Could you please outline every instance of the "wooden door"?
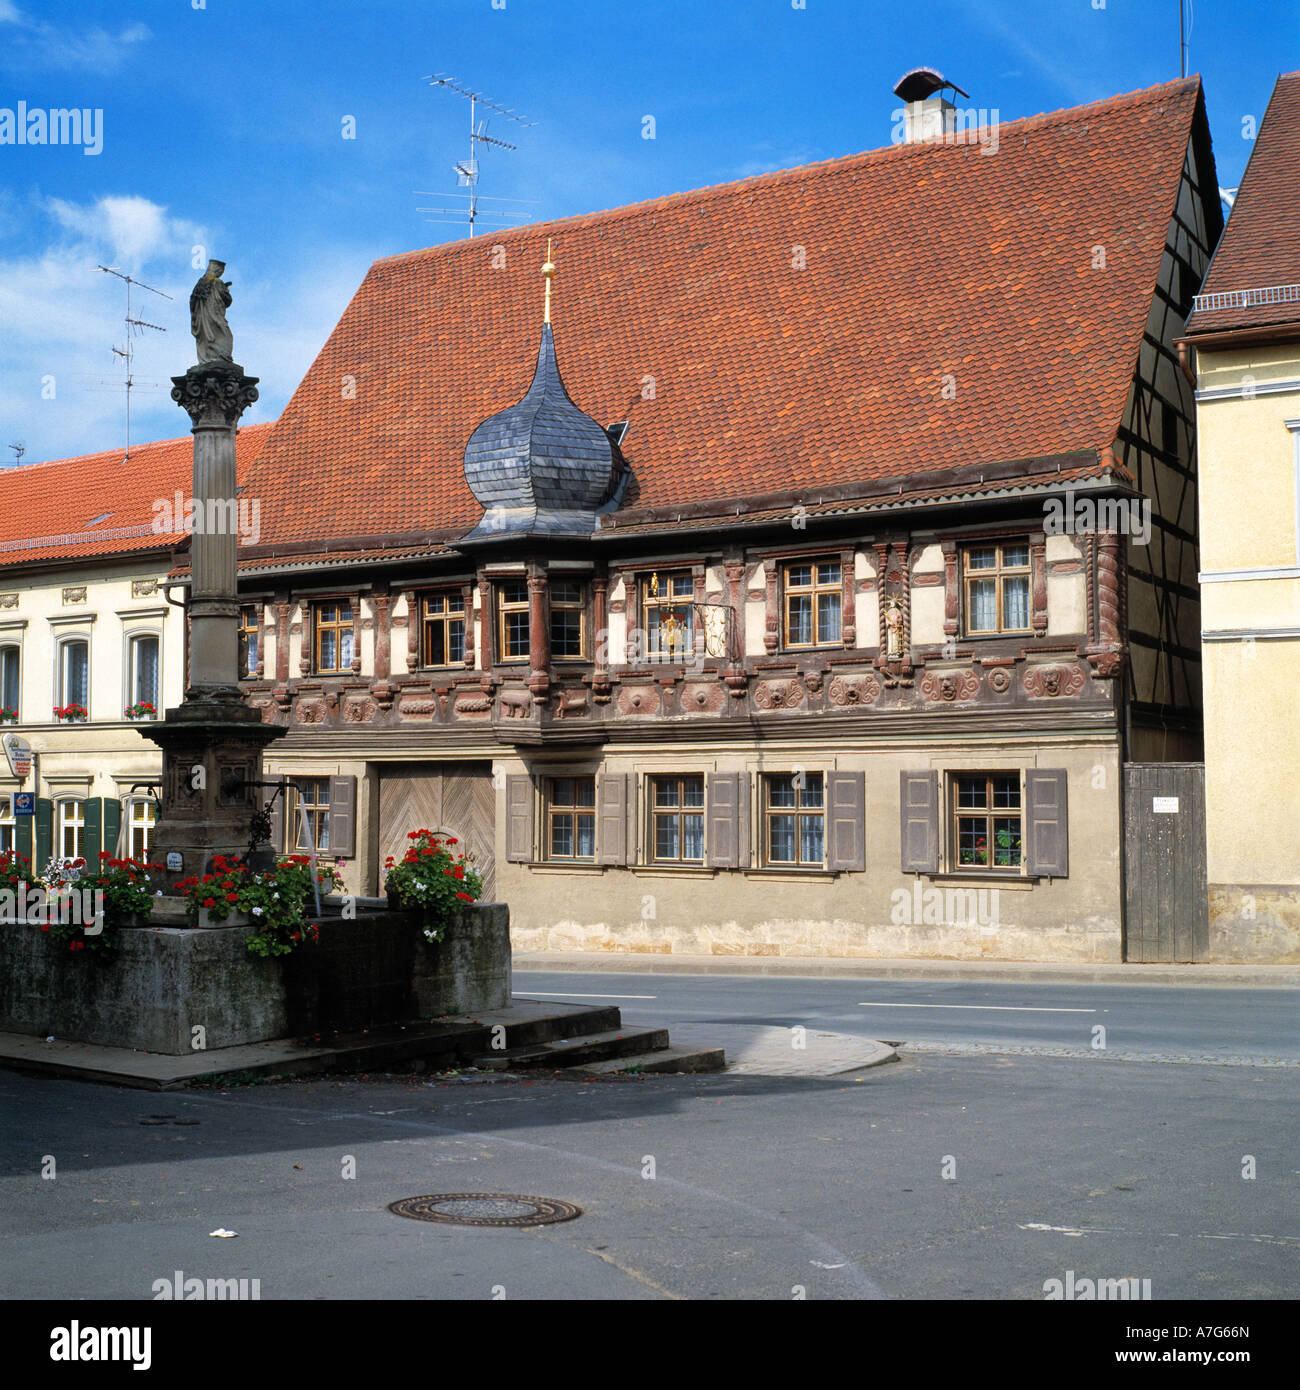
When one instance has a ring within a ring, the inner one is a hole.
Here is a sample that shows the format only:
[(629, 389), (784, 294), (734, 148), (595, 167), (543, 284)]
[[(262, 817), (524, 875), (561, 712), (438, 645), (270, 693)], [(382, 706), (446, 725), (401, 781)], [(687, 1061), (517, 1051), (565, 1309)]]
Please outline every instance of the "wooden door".
[(495, 800), (490, 764), (485, 763), (414, 763), (386, 764), (381, 767), (379, 822), (380, 864), (390, 855), (399, 860), (407, 849), (409, 832), (423, 827), (458, 839), (460, 848), (484, 879), (483, 901), (492, 901), (495, 890)]
[(1140, 963), (1193, 962), (1205, 958), (1209, 943), (1204, 780), (1204, 763), (1169, 764), (1124, 764), (1125, 960)]

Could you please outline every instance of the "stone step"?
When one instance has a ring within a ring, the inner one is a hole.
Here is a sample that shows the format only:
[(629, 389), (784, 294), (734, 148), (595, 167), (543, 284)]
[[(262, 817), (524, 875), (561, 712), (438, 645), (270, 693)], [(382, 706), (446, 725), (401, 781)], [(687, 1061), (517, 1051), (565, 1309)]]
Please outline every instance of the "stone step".
[(485, 1070), (514, 1070), (536, 1068), (564, 1068), (592, 1063), (639, 1053), (655, 1052), (667, 1048), (669, 1041), (668, 1030), (661, 1028), (619, 1028), (556, 1040), (537, 1045), (496, 1050), (473, 1059), (471, 1064)]
[(610, 1074), (636, 1072), (645, 1073), (698, 1073), (722, 1071), (726, 1066), (725, 1050), (721, 1048), (704, 1048), (687, 1045), (670, 1045), (661, 1049), (585, 1064), (581, 1070), (595, 1074)]

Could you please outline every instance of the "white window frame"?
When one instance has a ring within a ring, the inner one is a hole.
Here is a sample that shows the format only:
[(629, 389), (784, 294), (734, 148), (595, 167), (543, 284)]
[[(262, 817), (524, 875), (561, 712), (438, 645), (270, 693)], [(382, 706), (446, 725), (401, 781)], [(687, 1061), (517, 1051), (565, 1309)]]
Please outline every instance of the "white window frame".
[[(134, 830), (139, 826), (143, 827), (145, 842), (142, 853), (138, 858), (147, 863), (153, 836), (158, 828), (157, 807), (154, 797), (137, 795), (128, 798), (126, 803), (124, 820), (127, 828), (125, 839), (126, 858), (135, 858), (133, 851)], [(146, 807), (149, 812), (149, 819), (137, 818), (137, 807)]]
[(125, 645), (124, 658), (124, 691), (123, 710), (136, 702), (137, 649), (141, 641), (152, 639), (157, 643), (156, 677), (156, 688), (152, 702), (161, 717), (163, 702), (162, 696), (163, 676), (163, 640), (161, 631), (154, 628), (134, 628), (124, 634)]
[(2, 674), (3, 654), (11, 650), (16, 653), (18, 670), (16, 699), (13, 707), (17, 710), (19, 723), (23, 717), (23, 680), (24, 664), (22, 642), (16, 632), (11, 638), (0, 628), (0, 709), (5, 704)]
[[(53, 857), (67, 859), (85, 858), (85, 813), (86, 797), (63, 797), (56, 802), (54, 820), (54, 853)], [(82, 852), (66, 853), (64, 847), (64, 834), (68, 828), (79, 830), (82, 841)], [(79, 822), (68, 815), (69, 808), (75, 808), (79, 814)], [(66, 823), (70, 819), (74, 819), (71, 828)]]
[(15, 793), (4, 791), (0, 793), (0, 854), (16, 850), (17, 840), (16, 834)]

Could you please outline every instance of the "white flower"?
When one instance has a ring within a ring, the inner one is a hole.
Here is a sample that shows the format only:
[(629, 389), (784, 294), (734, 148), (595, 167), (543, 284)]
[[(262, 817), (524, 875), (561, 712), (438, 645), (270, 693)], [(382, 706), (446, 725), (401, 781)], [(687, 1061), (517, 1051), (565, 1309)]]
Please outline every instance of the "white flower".
[(259, 906), (255, 906), (251, 909), (252, 915), (263, 915), (263, 909)]

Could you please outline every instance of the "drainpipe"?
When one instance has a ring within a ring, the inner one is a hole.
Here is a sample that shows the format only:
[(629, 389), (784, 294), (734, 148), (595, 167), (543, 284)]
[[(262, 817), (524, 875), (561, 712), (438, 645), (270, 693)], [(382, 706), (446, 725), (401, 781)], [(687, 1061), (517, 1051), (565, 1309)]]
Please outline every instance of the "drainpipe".
[(186, 619), (182, 629), (182, 669), (183, 679), (182, 692), (189, 687), (189, 656), (190, 638), (188, 618), (188, 599), (176, 600), (170, 595), (173, 587), (189, 588), (187, 584), (175, 581), (162, 583), (163, 596), (168, 603), (181, 609), (185, 614)]
[(1176, 342), (1179, 365), (1184, 376), (1194, 390), (1197, 384), (1196, 373), (1188, 359), (1188, 342), (1180, 337)]

